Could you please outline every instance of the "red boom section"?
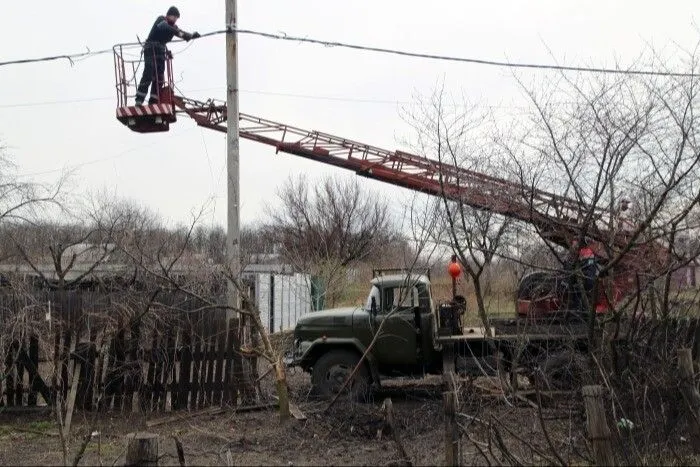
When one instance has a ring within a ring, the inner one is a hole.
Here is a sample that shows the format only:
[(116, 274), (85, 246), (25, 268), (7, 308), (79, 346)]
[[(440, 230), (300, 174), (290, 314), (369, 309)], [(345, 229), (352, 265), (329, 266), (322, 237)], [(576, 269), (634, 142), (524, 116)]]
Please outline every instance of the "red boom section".
[[(534, 224), (552, 241), (566, 246), (580, 228), (580, 224), (590, 210), (577, 201), (536, 189), (532, 189), (520, 184), (401, 151), (391, 151), (348, 139), (317, 131), (311, 131), (245, 114), (240, 114), (239, 137), (275, 147), (279, 151), (299, 156), (354, 171), (359, 175), (428, 194), (462, 202), (475, 208), (490, 211)], [(212, 101), (202, 102), (176, 96), (174, 100), (175, 105), (193, 118), (198, 125), (226, 133), (226, 106)], [(597, 210), (595, 221), (604, 217), (606, 212)]]
[[(609, 232), (610, 213), (600, 209), (594, 210), (594, 218), (586, 220), (591, 211), (590, 207), (574, 200), (507, 180), (443, 163), (429, 158), (400, 151), (390, 151), (352, 140), (317, 131), (311, 131), (245, 114), (240, 114), (239, 137), (275, 147), (279, 151), (354, 171), (359, 175), (424, 193), (458, 201), (478, 209), (489, 211), (536, 225), (543, 237), (567, 248), (586, 222), (588, 233), (603, 239), (612, 238), (618, 248), (628, 248), (632, 225), (623, 226), (618, 219), (615, 223), (616, 232)], [(226, 105), (210, 100), (205, 102), (174, 96), (173, 103), (190, 116), (200, 126), (223, 132), (227, 132), (226, 119)], [(640, 273), (659, 270), (665, 250), (660, 244), (651, 241), (629, 249), (620, 265), (625, 270)], [(626, 283), (633, 277), (626, 274)], [(619, 284), (623, 289), (631, 286)]]

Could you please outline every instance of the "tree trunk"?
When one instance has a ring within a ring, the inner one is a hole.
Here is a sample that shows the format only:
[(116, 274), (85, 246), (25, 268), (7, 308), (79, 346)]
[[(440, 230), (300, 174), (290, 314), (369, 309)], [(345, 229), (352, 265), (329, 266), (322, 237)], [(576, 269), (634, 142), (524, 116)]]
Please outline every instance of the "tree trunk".
[(275, 364), (276, 385), (279, 401), (279, 412), (280, 420), (283, 421), (289, 419), (290, 415), (289, 398), (286, 378), (286, 374), (281, 355)]
[(290, 416), (289, 401), (285, 369), (282, 355), (276, 355), (271, 343), (269, 336), (261, 320), (259, 312), (251, 315), (256, 329), (261, 339), (266, 353), (269, 357), (275, 355), (275, 363), (273, 363), (276, 380), (276, 386), (279, 402), (279, 412), (281, 421), (287, 420)]
[(472, 277), (475, 292), (475, 296), (477, 301), (477, 311), (483, 326), (485, 329), (485, 337), (492, 337), (488, 319), (486, 312), (484, 299), (480, 281), (480, 277)]

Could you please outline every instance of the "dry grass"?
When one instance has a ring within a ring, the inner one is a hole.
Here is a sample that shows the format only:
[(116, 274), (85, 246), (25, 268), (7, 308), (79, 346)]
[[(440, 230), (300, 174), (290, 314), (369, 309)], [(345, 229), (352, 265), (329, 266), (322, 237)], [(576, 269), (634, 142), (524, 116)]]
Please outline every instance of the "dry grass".
[[(230, 408), (218, 415), (205, 415), (147, 428), (143, 414), (125, 414), (107, 413), (100, 417), (95, 429), (98, 433), (87, 449), (82, 465), (124, 465), (125, 435), (136, 430), (147, 430), (160, 435), (160, 465), (179, 465), (172, 435), (183, 443), (187, 465), (398, 465), (399, 456), (391, 436), (377, 437), (377, 430), (384, 424), (380, 406), (385, 397), (392, 398), (397, 431), (414, 465), (441, 465), (444, 461), (444, 422), (439, 380), (395, 381), (380, 392), (372, 403), (360, 404), (340, 402), (327, 412), (322, 412), (328, 403), (308, 398), (309, 376), (293, 370), (289, 378), (292, 399), (307, 416), (306, 420), (291, 420), (281, 425), (274, 410), (238, 413)], [(505, 403), (496, 382), (480, 381), (460, 387), (460, 422), (464, 430), (461, 437), (463, 465), (486, 465), (485, 456), (492, 465), (526, 464), (539, 465), (554, 463), (555, 455), (545, 438), (542, 426), (534, 421), (541, 415), (557, 453), (570, 465), (590, 465), (593, 460), (586, 441), (585, 418), (581, 397), (560, 398), (542, 408), (542, 413), (525, 403)], [(53, 422), (35, 415), (11, 416), (0, 414), (0, 465), (61, 465), (59, 437), (25, 431), (30, 427), (44, 428)], [(690, 447), (687, 442), (676, 454), (660, 445), (646, 465), (697, 465), (697, 457), (687, 457)], [(91, 427), (84, 414), (79, 413), (72, 442), (74, 446)], [(272, 393), (271, 378), (263, 380), (263, 391)], [(496, 443), (495, 432), (504, 442), (503, 449)], [(164, 414), (150, 414), (148, 418), (159, 418)]]

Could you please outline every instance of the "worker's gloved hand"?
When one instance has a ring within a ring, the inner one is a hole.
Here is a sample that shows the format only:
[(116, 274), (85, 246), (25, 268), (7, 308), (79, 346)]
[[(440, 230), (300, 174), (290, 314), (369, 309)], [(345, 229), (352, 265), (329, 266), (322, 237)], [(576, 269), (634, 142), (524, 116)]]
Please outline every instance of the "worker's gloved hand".
[(166, 52), (166, 58), (171, 59), (173, 59), (172, 51), (168, 50)]
[(198, 32), (195, 32), (192, 34), (192, 38), (195, 39), (201, 37), (199, 33)]
[(184, 32), (183, 34), (183, 38), (184, 40), (189, 42), (193, 37), (193, 34), (187, 33), (189, 32)]

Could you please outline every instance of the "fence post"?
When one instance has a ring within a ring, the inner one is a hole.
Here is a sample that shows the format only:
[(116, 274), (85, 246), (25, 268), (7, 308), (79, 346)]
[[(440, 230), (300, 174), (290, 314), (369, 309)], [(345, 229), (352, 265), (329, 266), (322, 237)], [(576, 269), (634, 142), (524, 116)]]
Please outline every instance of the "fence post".
[(141, 432), (142, 433), (130, 433), (127, 437), (127, 451), (126, 455), (125, 466), (158, 466), (158, 449), (159, 439), (157, 434)]
[(678, 366), (680, 378), (680, 389), (691, 411), (690, 422), (694, 427), (693, 431), (697, 439), (700, 439), (700, 394), (695, 384), (692, 354), (691, 349), (677, 349), (678, 359)]
[(442, 372), (443, 382), (443, 386), (447, 389), (443, 394), (443, 400), (445, 420), (445, 465), (452, 466), (457, 466), (460, 462), (460, 437), (458, 425), (456, 421), (457, 401), (457, 395), (455, 381), (455, 354), (454, 349), (455, 345), (449, 343), (443, 346), (442, 354), (443, 364)]
[(694, 330), (693, 348), (691, 353), (694, 358), (694, 363), (696, 367), (700, 366), (700, 320), (694, 319), (693, 321), (695, 329)]
[(603, 397), (604, 393), (603, 387), (598, 385), (583, 386), (582, 391), (584, 400), (586, 413), (586, 424), (588, 437), (591, 443), (597, 465), (614, 465), (614, 460), (611, 441), (611, 435), (605, 415), (605, 410)]
[(445, 417), (445, 465), (450, 466), (455, 466), (459, 465), (460, 458), (459, 453), (459, 435), (458, 426), (456, 420), (456, 395), (453, 390), (443, 392), (443, 397)]

